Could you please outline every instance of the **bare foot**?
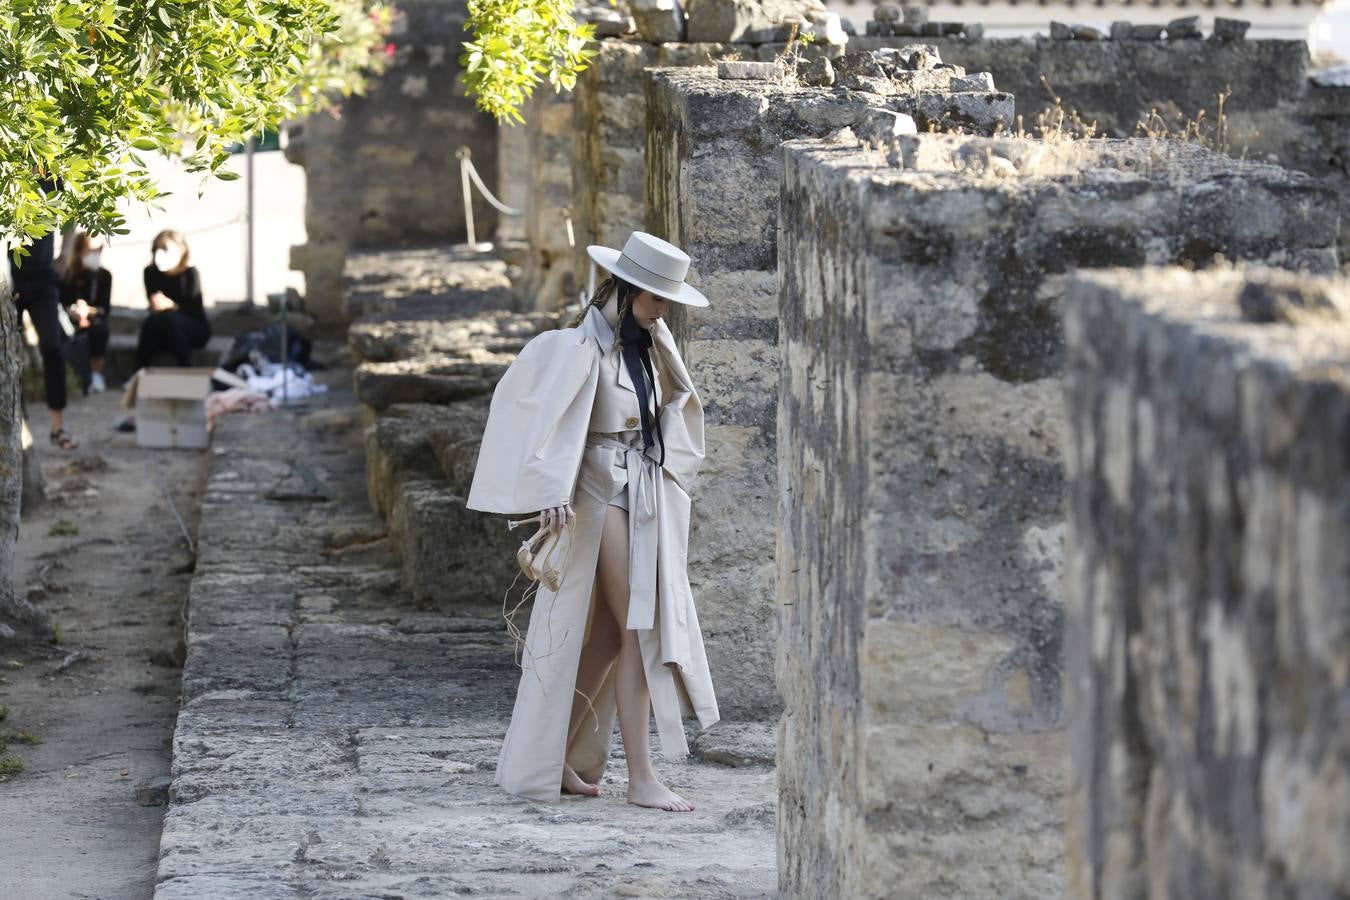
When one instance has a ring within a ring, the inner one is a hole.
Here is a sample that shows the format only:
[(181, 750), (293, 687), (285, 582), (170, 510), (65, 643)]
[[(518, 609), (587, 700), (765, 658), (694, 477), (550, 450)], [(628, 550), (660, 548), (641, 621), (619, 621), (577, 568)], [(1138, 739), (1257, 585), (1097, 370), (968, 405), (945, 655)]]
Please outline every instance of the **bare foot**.
[(652, 808), (669, 811), (686, 812), (695, 810), (693, 804), (678, 795), (657, 781), (635, 782), (630, 779), (628, 790), (628, 802), (641, 807)]
[(563, 771), (562, 782), (562, 789), (568, 793), (592, 796), (598, 796), (600, 792), (599, 786), (585, 782), (570, 766), (565, 765)]

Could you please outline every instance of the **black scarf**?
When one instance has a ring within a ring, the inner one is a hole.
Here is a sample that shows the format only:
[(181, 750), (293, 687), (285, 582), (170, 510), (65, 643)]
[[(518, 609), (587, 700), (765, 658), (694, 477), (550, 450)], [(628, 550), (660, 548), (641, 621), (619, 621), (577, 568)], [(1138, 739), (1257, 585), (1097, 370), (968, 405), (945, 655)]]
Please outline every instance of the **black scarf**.
[(638, 396), (641, 426), (645, 452), (660, 443), (660, 456), (657, 465), (664, 465), (665, 448), (659, 420), (650, 413), (650, 399), (654, 393), (655, 378), (649, 352), (654, 343), (650, 331), (637, 324), (630, 309), (625, 315), (620, 326), (620, 340), (622, 357)]

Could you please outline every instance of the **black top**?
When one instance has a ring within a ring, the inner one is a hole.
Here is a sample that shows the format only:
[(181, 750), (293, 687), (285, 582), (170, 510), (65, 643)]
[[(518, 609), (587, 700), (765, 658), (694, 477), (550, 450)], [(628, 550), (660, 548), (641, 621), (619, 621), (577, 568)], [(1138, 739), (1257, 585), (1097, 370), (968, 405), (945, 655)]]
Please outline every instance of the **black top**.
[(13, 287), (16, 294), (24, 298), (34, 300), (49, 294), (53, 299), (57, 295), (59, 276), (54, 266), (54, 232), (49, 234), (26, 246), (30, 254), (23, 257), (19, 265), (15, 265), (13, 255), (9, 253)]
[(63, 279), (61, 285), (61, 300), (63, 305), (70, 307), (79, 299), (84, 299), (89, 305), (102, 311), (105, 316), (111, 314), (111, 300), (112, 278), (110, 271), (102, 268), (93, 271), (84, 270), (74, 279)]
[(153, 265), (145, 267), (144, 278), (147, 298), (157, 291), (162, 292), (176, 303), (180, 312), (203, 321), (207, 321), (200, 286), (200, 282), (197, 270), (190, 266), (179, 274), (165, 274)]

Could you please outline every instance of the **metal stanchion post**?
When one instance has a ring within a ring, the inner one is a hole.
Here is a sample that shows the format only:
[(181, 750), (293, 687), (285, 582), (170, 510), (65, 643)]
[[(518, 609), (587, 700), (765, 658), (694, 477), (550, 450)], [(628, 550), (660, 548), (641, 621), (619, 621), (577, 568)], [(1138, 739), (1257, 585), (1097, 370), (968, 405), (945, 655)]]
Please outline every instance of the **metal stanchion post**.
[(254, 282), (254, 268), (255, 264), (254, 251), (254, 158), (256, 143), (254, 136), (247, 138), (245, 155), (246, 208), (246, 301), (251, 308), (255, 303)]

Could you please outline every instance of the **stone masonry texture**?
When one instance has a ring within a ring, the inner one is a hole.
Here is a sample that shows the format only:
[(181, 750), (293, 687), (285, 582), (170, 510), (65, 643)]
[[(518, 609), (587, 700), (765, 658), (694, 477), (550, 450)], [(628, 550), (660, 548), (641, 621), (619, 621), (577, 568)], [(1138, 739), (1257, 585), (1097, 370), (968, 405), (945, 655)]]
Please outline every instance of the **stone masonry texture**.
[(362, 315), (348, 330), (348, 345), (360, 362), (354, 373), (355, 393), (364, 411), (368, 493), (372, 509), (388, 521), (390, 545), (400, 561), (403, 588), (422, 606), (454, 608), (502, 596), (517, 572), (513, 557), (520, 540), (499, 519), (468, 510), (465, 504), (492, 390), (522, 347), (534, 335), (557, 324), (556, 315), (513, 313), (506, 308), (517, 301), (509, 283), (510, 268), (497, 261), (447, 247), (356, 252), (347, 261), (345, 296), (349, 310)]
[(1061, 582), (1064, 511), (1061, 305), (1068, 271), (1126, 262), (1137, 265), (1191, 258), (1204, 265), (1217, 253), (1335, 269), (1335, 196), (1327, 187), (1275, 167), (1247, 165), (1194, 148), (1161, 149), (1147, 142), (1041, 142), (920, 134), (875, 150), (852, 142), (798, 141), (786, 145), (779, 229), (781, 385), (778, 420), (780, 500), (776, 575), (781, 606), (777, 674), (785, 702), (780, 748), (780, 889), (785, 895), (984, 900), (1062, 896), (1064, 795), (1067, 756), (1062, 695), (1064, 605)]
[[(574, 93), (572, 208), (577, 243), (575, 269), (583, 285), (589, 264), (584, 253), (586, 244), (599, 243), (618, 248), (632, 231), (645, 227), (644, 201), (647, 101), (643, 86), (643, 70), (648, 67), (666, 68), (707, 66), (722, 58), (771, 61), (784, 52), (783, 43), (670, 43), (658, 45), (640, 42), (612, 39), (596, 43), (597, 54), (580, 77)], [(814, 43), (799, 49), (804, 58), (837, 57), (843, 48)], [(869, 48), (898, 47), (916, 42), (913, 38), (871, 38)]]
[[(349, 249), (412, 242), (463, 241), (465, 234), (463, 198), (455, 149), (467, 145), (486, 184), (496, 185), (496, 127), (454, 85), (466, 13), (464, 0), (411, 0), (399, 3), (396, 27), (389, 40), (398, 48), (387, 72), (372, 81), (366, 96), (344, 99), (340, 118), (323, 113), (306, 118), (287, 149), (288, 158), (306, 168), (306, 243), (292, 249), (292, 266), (306, 273), (306, 309), (331, 328), (349, 319), (341, 304), (343, 262)], [(497, 216), (487, 203), (476, 197), (473, 208), (479, 233), (490, 236)]]
[[(954, 37), (927, 37), (915, 40), (934, 46), (945, 60), (973, 71), (989, 71), (1000, 89), (1011, 93), (1027, 129), (1034, 128), (1038, 112), (1053, 106), (1055, 95), (1108, 137), (1138, 137), (1136, 125), (1153, 110), (1174, 123), (1178, 115), (1192, 118), (1203, 112), (1210, 127), (1219, 120), (1218, 94), (1231, 89), (1224, 106), (1231, 155), (1279, 164), (1333, 182), (1341, 195), (1341, 255), (1350, 245), (1350, 87), (1319, 85), (1309, 79), (1309, 52), (1305, 42), (1277, 40), (1211, 41), (1057, 41), (1041, 38), (971, 40)], [(851, 37), (849, 50), (893, 45), (894, 38)]]
[(522, 274), (516, 286), (529, 309), (557, 311), (565, 304), (575, 302), (578, 291), (572, 217), (573, 92), (556, 92), (546, 84), (541, 84), (526, 105), (524, 129), (526, 136), (528, 166), (524, 176), (528, 188), (524, 201), (524, 229), (527, 248)]
[[(778, 381), (777, 200), (782, 169), (779, 147), (787, 139), (822, 135), (864, 120), (870, 107), (911, 103), (913, 98), (753, 81), (720, 81), (712, 68), (653, 70), (647, 93), (647, 230), (682, 247), (692, 258), (689, 280), (710, 298), (710, 308), (673, 312), (674, 327), (706, 410), (708, 457), (695, 492), (697, 507), (691, 530), (689, 566), (719, 700), (729, 714), (779, 708), (780, 700), (770, 678), (774, 655), (774, 551), (777, 487), (775, 432)], [(1011, 107), (1010, 99), (993, 93), (990, 97)]]
[(199, 556), (190, 591), (182, 708), (177, 719), (169, 804), (159, 851), (156, 900), (297, 900), (301, 898), (522, 896), (710, 898), (764, 896), (773, 890), (774, 775), (761, 731), (712, 731), (698, 738), (695, 762), (656, 764), (661, 777), (697, 802), (694, 814), (664, 816), (624, 804), (623, 758), (617, 751), (603, 785), (604, 798), (538, 804), (505, 794), (491, 780), (519, 674), (495, 598), (427, 612), (400, 590), (398, 570), (388, 560), (382, 525), (366, 508), (358, 408), (349, 391), (333, 390), (309, 412), (278, 411), (265, 416), (225, 416), (215, 432), (199, 534)]
[[(1066, 636), (1073, 772), (1068, 835), (1068, 882), (1072, 898), (1230, 899), (1350, 897), (1350, 736), (1344, 707), (1350, 680), (1350, 459), (1346, 452), (1350, 423), (1350, 329), (1345, 322), (1258, 325), (1244, 321), (1239, 308), (1290, 291), (1288, 275), (1257, 271), (1189, 272), (1169, 269), (1085, 274), (1073, 280), (1066, 302), (1069, 513), (1067, 556), (1068, 627)], [(1296, 293), (1350, 292), (1348, 283), (1304, 278)]]

